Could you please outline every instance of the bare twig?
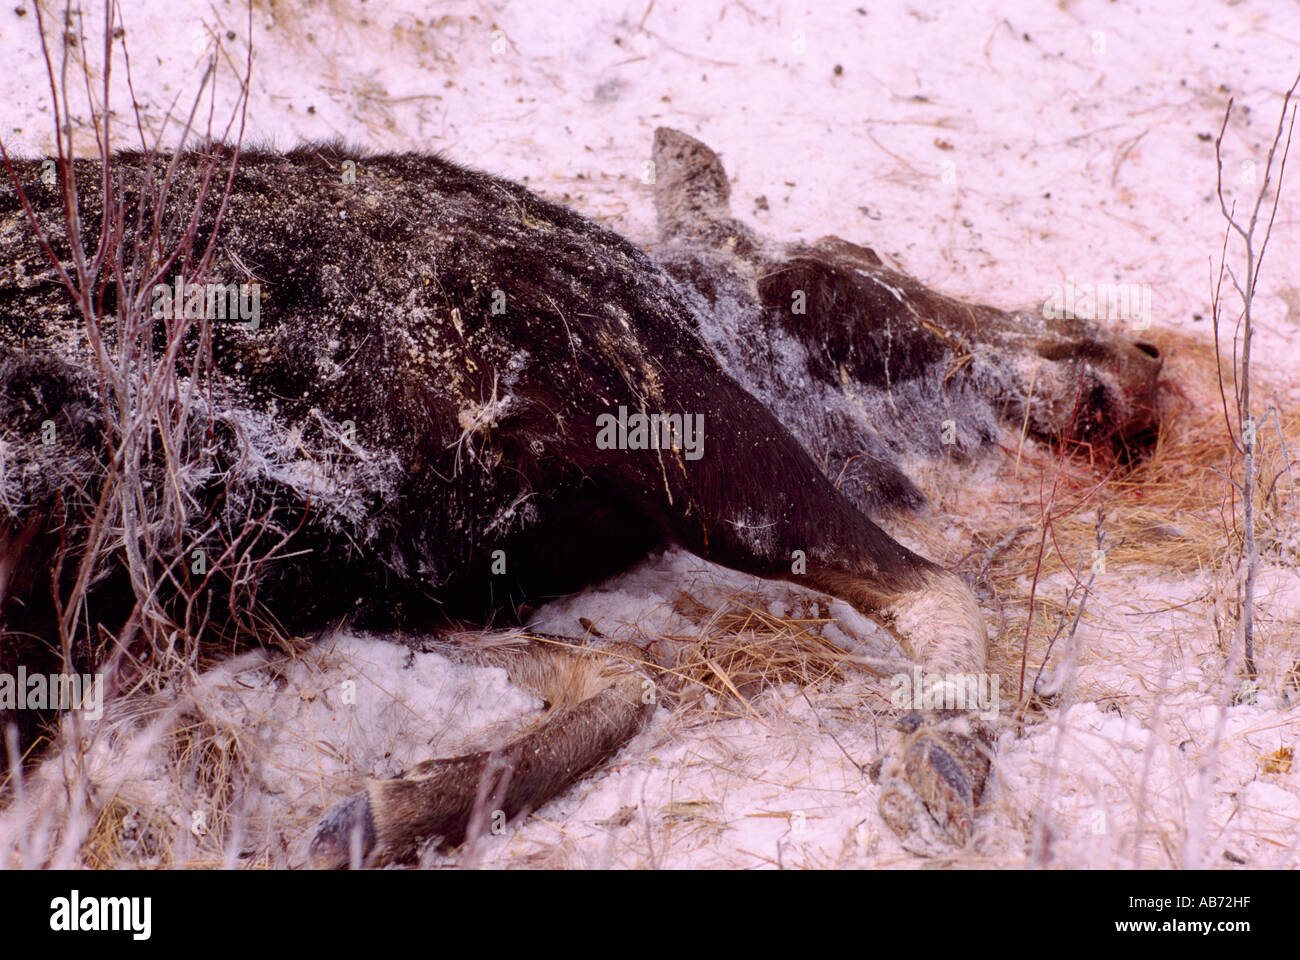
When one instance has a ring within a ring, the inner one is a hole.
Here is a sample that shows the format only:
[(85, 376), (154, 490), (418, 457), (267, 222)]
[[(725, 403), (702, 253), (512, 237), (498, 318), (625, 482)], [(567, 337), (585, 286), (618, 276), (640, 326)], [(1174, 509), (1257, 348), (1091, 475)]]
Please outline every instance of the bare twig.
[[(1251, 367), (1254, 330), (1253, 309), (1260, 271), (1275, 219), (1294, 127), (1296, 112), (1291, 102), (1300, 80), (1300, 74), (1285, 94), (1277, 128), (1267, 155), (1262, 183), (1256, 195), (1249, 219), (1244, 225), (1237, 219), (1235, 202), (1229, 206), (1223, 187), (1222, 143), (1232, 111), (1233, 99), (1229, 100), (1215, 145), (1216, 161), (1216, 191), (1226, 226), (1218, 276), (1212, 291), (1212, 315), (1217, 357), (1221, 304), (1221, 289), (1226, 272), (1242, 301), (1240, 364), (1237, 360), (1237, 332), (1233, 334), (1233, 354), (1234, 394), (1239, 441), (1232, 438), (1232, 423), (1228, 423), (1229, 440), (1242, 459), (1243, 547), (1244, 556), (1238, 561), (1245, 564), (1244, 597), (1239, 615), (1243, 639), (1245, 682), (1251, 686), (1257, 674), (1254, 645), (1254, 601), (1258, 561), (1255, 498), (1258, 446), (1257, 425), (1251, 414)], [(1226, 264), (1227, 241), (1232, 232), (1239, 237), (1244, 247), (1244, 287)], [(1280, 146), (1281, 153), (1272, 205), (1262, 238), (1256, 241), (1262, 206), (1269, 193), (1274, 163)], [(1226, 395), (1220, 378), (1221, 395), (1227, 419)], [(1290, 106), (1290, 124), (1286, 119)]]

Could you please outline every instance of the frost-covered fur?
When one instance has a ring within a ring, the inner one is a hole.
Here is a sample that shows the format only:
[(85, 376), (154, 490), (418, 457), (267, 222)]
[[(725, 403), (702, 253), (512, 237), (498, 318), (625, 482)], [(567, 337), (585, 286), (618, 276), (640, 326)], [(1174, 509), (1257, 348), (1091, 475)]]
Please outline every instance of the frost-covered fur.
[(682, 287), (702, 335), (728, 372), (772, 409), (844, 493), (870, 514), (919, 504), (923, 497), (898, 464), (908, 456), (965, 458), (995, 439), (1000, 421), (1026, 426), (1036, 436), (1080, 440), (1098, 448), (1139, 446), (1155, 420), (1157, 379), (1161, 364), (1154, 346), (1135, 343), (1087, 319), (1050, 319), (1030, 311), (1009, 312), (952, 299), (885, 265), (873, 250), (830, 236), (809, 245), (765, 241), (731, 216), (726, 175), (719, 158), (706, 145), (678, 131), (660, 127), (655, 136), (654, 155), (660, 242), (652, 252)]
[[(674, 276), (629, 242), (517, 185), (421, 153), (374, 156), (330, 146), (240, 155), (209, 281), (256, 285), (262, 302), (257, 326), (211, 323), (213, 374), (197, 387), (175, 473), (158, 458), (141, 464), (144, 491), (177, 484), (189, 509), (169, 548), (222, 553), (256, 516), (278, 554), (230, 579), (186, 580), (185, 587), (212, 595), (204, 632), (230, 640), (272, 620), (300, 633), (346, 616), (364, 627), (518, 621), (528, 605), (605, 578), (667, 542), (746, 573), (800, 582), (843, 598), (890, 627), (925, 667), (983, 668), (985, 623), (965, 583), (888, 538), (859, 508), (915, 504), (919, 495), (889, 458), (908, 437), (934, 450), (935, 412), (954, 412), (962, 442), (971, 448), (991, 434), (991, 410), (1016, 409), (1019, 383), (1006, 375), (1048, 331), (1016, 331), (1007, 314), (953, 302), (883, 268), (871, 252), (834, 239), (774, 254), (726, 214), (726, 176), (704, 146), (664, 130), (656, 138), (661, 220), (674, 249), (659, 252)], [(1, 671), (56, 669), (53, 594), (66, 594), (84, 539), (84, 515), (104, 477), (118, 409), (98, 392), (80, 319), (36, 238), (11, 183), (0, 189), (0, 418), (5, 446)], [(461, 837), (484, 801), (512, 814), (540, 803), (623, 744), (647, 716), (640, 669), (611, 649), (560, 656), (519, 648), (499, 662), (554, 705), (560, 677), (596, 677), (540, 727), (497, 752), (428, 761), (398, 780), (375, 783), (326, 818), (313, 851), (327, 865), (406, 855), (426, 836)], [(1155, 377), (1102, 350), (1099, 365), (1063, 341), (1056, 381), (1029, 418), (1044, 433), (1091, 425), (1107, 436), (1144, 424), (1140, 393)], [(142, 659), (142, 632), (120, 633), (134, 610), (120, 543), (111, 541), (94, 559), (89, 622), (77, 624), (69, 652), (75, 669)], [(906, 770), (923, 814), (939, 824), (968, 822), (984, 773), (938, 745)], [(703, 457), (670, 447), (614, 449), (597, 442), (600, 418), (619, 410), (702, 419)], [(59, 191), (43, 184), (38, 160), (18, 163), (18, 180), (61, 261), (70, 262)], [(162, 175), (167, 159), (122, 154), (113, 162), (118, 193), (134, 211), (141, 183)], [(103, 202), (94, 163), (76, 163), (85, 245), (94, 250)], [(179, 158), (174, 204), (183, 205), (212, 155), (221, 181), (235, 155), (221, 147)], [(1011, 354), (995, 377), (961, 351), (982, 338)], [(131, 391), (147, 389), (148, 361), (127, 362)], [(1065, 415), (1061, 403), (1074, 373), (1088, 394)], [(205, 240), (222, 198), (214, 191), (198, 221)], [(806, 295), (806, 312), (787, 311), (794, 290)], [(945, 348), (969, 372), (945, 371)]]

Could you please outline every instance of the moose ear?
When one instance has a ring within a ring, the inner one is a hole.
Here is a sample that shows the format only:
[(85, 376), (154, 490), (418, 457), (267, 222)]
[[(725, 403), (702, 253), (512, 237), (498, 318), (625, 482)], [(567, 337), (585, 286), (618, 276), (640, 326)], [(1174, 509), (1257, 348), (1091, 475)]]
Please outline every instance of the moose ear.
[(658, 127), (655, 132), (652, 155), (656, 209), (660, 239), (664, 241), (706, 235), (718, 221), (730, 219), (730, 189), (725, 170), (719, 158), (707, 145), (684, 133), (667, 127)]

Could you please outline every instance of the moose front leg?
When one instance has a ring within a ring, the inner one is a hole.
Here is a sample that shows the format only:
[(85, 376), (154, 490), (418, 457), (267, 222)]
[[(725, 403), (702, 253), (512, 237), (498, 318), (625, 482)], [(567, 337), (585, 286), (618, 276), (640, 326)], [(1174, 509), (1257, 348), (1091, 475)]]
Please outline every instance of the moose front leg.
[(879, 804), (882, 819), (896, 833), (905, 849), (920, 855), (937, 856), (967, 845), (973, 836), (974, 823), (991, 767), (994, 735), (982, 715), (994, 706), (995, 682), (985, 672), (986, 625), (972, 592), (958, 576), (919, 559), (915, 586), (895, 593), (871, 577), (840, 570), (816, 571), (817, 585), (850, 600), (884, 626), (895, 636), (918, 668), (903, 679), (906, 705), (914, 707), (899, 721), (904, 737), (880, 761), (873, 776), (882, 789)]

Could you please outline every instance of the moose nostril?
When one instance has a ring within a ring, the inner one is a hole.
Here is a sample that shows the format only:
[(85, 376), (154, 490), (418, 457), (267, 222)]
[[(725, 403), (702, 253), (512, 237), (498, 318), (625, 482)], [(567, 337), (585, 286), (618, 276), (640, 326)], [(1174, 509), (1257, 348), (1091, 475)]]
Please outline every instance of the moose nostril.
[(1135, 342), (1134, 346), (1149, 356), (1157, 359), (1161, 356), (1157, 347), (1149, 343), (1143, 342)]

